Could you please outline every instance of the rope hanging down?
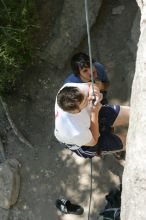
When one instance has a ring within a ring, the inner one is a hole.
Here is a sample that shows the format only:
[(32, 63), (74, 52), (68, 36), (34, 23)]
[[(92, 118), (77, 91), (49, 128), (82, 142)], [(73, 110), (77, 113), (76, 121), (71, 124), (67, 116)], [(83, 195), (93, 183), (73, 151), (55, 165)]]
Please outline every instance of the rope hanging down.
[(89, 53), (90, 65), (91, 79), (92, 89), (92, 93), (94, 97), (94, 84), (93, 71), (92, 58), (91, 47), (90, 32), (89, 23), (88, 8), (88, 0), (85, 0), (85, 8), (86, 22), (87, 30), (88, 44)]
[(89, 203), (88, 216), (88, 220), (90, 220), (90, 212), (91, 206), (92, 192), (92, 157), (90, 160), (90, 196)]
[[(88, 44), (89, 53), (90, 63), (91, 80), (92, 90), (92, 95), (95, 96), (94, 93), (94, 85), (93, 70), (92, 61), (91, 46), (90, 35), (89, 24), (88, 9), (88, 4), (87, 0), (85, 0), (85, 7), (86, 23), (87, 28)], [(92, 159), (90, 159), (91, 175), (90, 173), (91, 183), (90, 194), (89, 205), (88, 216), (88, 220), (90, 219), (90, 211), (91, 207), (92, 191)], [(94, 105), (94, 101), (93, 99), (93, 103)]]

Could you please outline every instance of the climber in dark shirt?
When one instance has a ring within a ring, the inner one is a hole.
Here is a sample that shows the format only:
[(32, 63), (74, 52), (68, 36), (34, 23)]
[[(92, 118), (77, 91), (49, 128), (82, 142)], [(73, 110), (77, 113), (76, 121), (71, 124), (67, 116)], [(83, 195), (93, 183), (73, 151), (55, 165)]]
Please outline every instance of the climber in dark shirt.
[[(91, 81), (90, 61), (89, 57), (87, 54), (80, 52), (79, 52), (72, 57), (71, 61), (71, 65), (73, 72), (65, 79), (64, 83), (86, 83)], [(95, 83), (103, 94), (103, 99), (101, 102), (103, 105), (108, 103), (107, 96), (107, 89), (109, 86), (109, 81), (103, 65), (93, 59), (92, 61), (93, 67), (93, 78)]]

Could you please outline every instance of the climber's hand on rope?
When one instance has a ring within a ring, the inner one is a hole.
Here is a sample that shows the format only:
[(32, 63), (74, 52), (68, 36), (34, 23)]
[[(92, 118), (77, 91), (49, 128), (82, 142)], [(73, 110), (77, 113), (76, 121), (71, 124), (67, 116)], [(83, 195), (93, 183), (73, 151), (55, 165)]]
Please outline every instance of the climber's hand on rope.
[[(102, 92), (101, 94), (100, 91), (98, 87), (94, 84), (93, 89), (91, 84), (90, 86), (89, 93), (89, 97), (91, 98), (89, 98), (92, 102), (92, 103), (94, 106), (98, 104), (99, 102), (100, 104), (100, 102), (103, 98)], [(94, 92), (93, 90), (94, 88)]]
[(102, 93), (98, 93), (98, 95), (96, 95), (92, 96), (92, 104), (95, 106), (99, 104), (103, 98), (103, 97)]

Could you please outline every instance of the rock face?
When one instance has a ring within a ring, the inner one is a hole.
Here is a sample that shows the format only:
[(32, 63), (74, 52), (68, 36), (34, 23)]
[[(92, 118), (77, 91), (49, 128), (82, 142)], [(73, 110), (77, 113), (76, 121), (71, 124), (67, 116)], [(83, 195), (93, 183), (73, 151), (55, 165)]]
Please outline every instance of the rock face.
[(3, 163), (0, 166), (0, 207), (5, 209), (9, 209), (10, 207), (11, 206), (16, 203), (18, 197), (20, 185), (20, 181), (19, 170), (20, 165), (18, 161), (14, 159), (10, 159), (12, 160), (7, 160)]
[(5, 156), (3, 146), (1, 139), (0, 137), (0, 163), (4, 161), (5, 160)]
[(125, 168), (123, 178), (123, 186), (122, 201), (122, 205), (121, 220), (139, 220), (146, 219), (145, 207), (146, 201), (146, 112), (145, 114), (146, 108), (146, 91), (145, 87), (146, 79), (146, 0), (137, 0), (138, 4), (140, 7), (141, 12), (140, 33), (136, 62), (136, 69), (133, 83), (132, 87), (131, 108), (130, 123), (128, 135), (127, 148), (127, 152)]
[(0, 208), (0, 220), (8, 220), (9, 216), (9, 210), (4, 209)]
[(139, 39), (140, 31), (140, 23), (139, 25), (140, 21), (140, 10), (138, 10), (137, 14), (133, 22), (133, 25), (131, 31), (131, 40), (129, 44), (131, 52), (132, 52), (135, 57), (137, 50), (137, 43)]
[[(40, 55), (44, 57), (44, 60), (49, 60), (51, 64), (53, 64), (57, 63), (57, 67), (61, 69), (64, 64), (64, 63), (73, 50), (74, 49), (78, 46), (81, 40), (84, 36), (86, 33), (86, 25), (85, 10), (84, 1), (79, 0), (71, 1), (65, 0), (61, 15), (60, 14), (59, 18), (54, 26), (54, 31), (53, 38), (49, 43), (42, 55)], [(102, 3), (102, 0), (97, 1), (95, 0), (91, 0), (93, 1), (88, 1), (89, 20), (90, 26), (91, 27), (95, 22), (100, 8)]]
[(120, 15), (125, 8), (125, 6), (123, 5), (121, 5), (115, 8), (113, 8), (112, 13), (114, 15)]

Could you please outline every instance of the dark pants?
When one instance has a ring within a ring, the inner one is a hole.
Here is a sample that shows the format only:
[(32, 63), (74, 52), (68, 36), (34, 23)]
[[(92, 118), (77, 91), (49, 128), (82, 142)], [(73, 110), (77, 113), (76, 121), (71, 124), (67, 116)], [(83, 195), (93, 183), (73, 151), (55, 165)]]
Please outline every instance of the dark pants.
[[(118, 105), (108, 105), (108, 104), (102, 106), (99, 112), (99, 130), (100, 136), (96, 145), (92, 147), (84, 146), (81, 147), (77, 150), (71, 150), (74, 152), (79, 156), (86, 158), (91, 158), (98, 155), (102, 154), (106, 154), (111, 153), (117, 151), (119, 151), (123, 149), (123, 145), (121, 140), (117, 135), (113, 134), (113, 130), (112, 127), (118, 115), (120, 110), (120, 106)], [(71, 145), (67, 146), (70, 148)]]

